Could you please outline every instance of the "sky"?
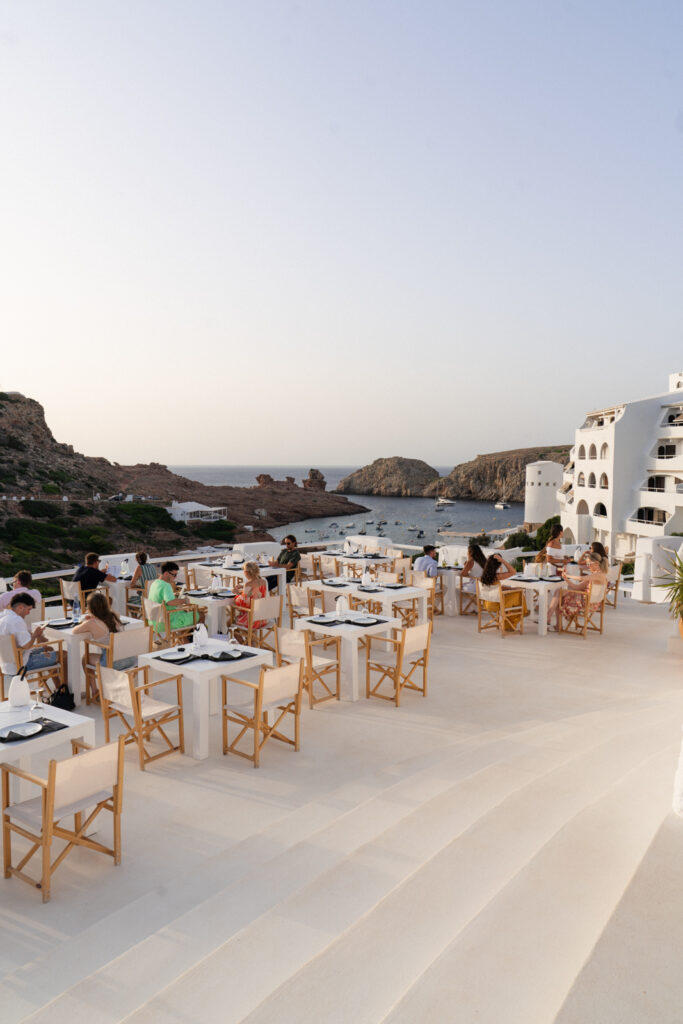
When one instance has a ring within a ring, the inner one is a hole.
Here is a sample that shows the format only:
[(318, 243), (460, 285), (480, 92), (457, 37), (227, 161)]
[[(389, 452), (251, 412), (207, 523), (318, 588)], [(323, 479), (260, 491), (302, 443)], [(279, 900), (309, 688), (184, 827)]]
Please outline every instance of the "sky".
[(403, 455), (446, 467), (493, 450), (569, 442), (588, 409), (666, 391), (668, 373), (683, 369), (683, 4), (678, 0), (264, 0), (58, 0), (0, 0), (0, 390), (17, 390), (41, 402), (56, 439), (121, 463), (362, 465), (380, 456)]

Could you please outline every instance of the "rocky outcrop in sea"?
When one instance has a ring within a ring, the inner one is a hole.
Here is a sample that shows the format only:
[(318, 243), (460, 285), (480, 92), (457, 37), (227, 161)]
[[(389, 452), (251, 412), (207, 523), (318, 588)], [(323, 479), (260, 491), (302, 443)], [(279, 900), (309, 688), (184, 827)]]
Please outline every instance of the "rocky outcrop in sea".
[(423, 461), (398, 457), (379, 458), (371, 464), (345, 477), (336, 488), (336, 492), (350, 494), (369, 494), (390, 497), (413, 497), (423, 495), (426, 487), (439, 476), (438, 471)]

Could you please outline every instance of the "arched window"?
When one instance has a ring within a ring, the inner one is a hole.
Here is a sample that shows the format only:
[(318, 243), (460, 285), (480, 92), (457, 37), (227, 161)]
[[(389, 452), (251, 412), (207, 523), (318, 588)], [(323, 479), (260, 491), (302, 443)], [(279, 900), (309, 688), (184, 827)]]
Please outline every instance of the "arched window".
[(596, 478), (594, 473), (590, 473), (588, 480), (588, 487), (595, 488), (596, 486)]
[(575, 542), (573, 534), (569, 527), (564, 529), (563, 536), (563, 542), (566, 544), (574, 544)]
[(603, 503), (599, 502), (595, 506), (593, 515), (598, 516), (602, 516), (607, 517), (607, 512), (606, 507)]
[(607, 489), (609, 486), (607, 474), (603, 473), (600, 478), (600, 487), (603, 489)]
[(579, 448), (578, 455), (578, 459), (585, 459), (586, 455), (585, 454), (585, 448), (582, 444)]
[(607, 443), (605, 443), (601, 446), (600, 457), (602, 459), (607, 459), (609, 456), (609, 448)]
[(578, 515), (585, 515), (589, 514), (589, 509), (587, 504), (585, 500), (580, 500), (577, 505), (576, 511)]
[(583, 472), (580, 472), (578, 475), (577, 482), (577, 486), (585, 486), (585, 476)]
[(589, 459), (593, 460), (597, 458), (597, 452), (595, 444), (591, 444), (589, 450)]

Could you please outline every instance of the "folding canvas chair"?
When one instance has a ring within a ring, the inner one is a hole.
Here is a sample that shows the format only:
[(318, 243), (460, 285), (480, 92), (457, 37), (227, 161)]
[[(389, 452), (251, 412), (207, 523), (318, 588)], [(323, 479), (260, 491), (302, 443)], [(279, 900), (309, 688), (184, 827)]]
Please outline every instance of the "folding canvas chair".
[(489, 585), (484, 585), (477, 578), (477, 603), (478, 631), (481, 632), (491, 628), (500, 630), (501, 639), (511, 633), (518, 633), (523, 634), (524, 618), (527, 613), (526, 604), (523, 589), (504, 589), (500, 583)]
[(200, 619), (199, 609), (196, 605), (185, 610), (191, 612), (193, 619), (192, 623), (184, 627), (171, 628), (170, 620), (174, 609), (169, 609), (165, 604), (152, 601), (149, 597), (143, 595), (142, 602), (144, 622), (152, 626), (157, 637), (164, 640), (167, 646), (175, 646), (189, 641), (192, 636), (195, 626)]
[(293, 630), (280, 628), (276, 634), (277, 649), (276, 660), (277, 665), (291, 664), (303, 659), (305, 671), (304, 686), (308, 693), (310, 708), (329, 700), (340, 700), (340, 637), (315, 637), (310, 630)]
[[(25, 677), (32, 692), (36, 692), (41, 686), (45, 686), (49, 691), (52, 683), (52, 690), (57, 689), (66, 678), (65, 667), (66, 663), (62, 640), (45, 642), (42, 646), (57, 651), (57, 660), (55, 665), (26, 672)], [(0, 636), (0, 663), (13, 664), (20, 669), (28, 652), (20, 649), (13, 635)], [(5, 677), (0, 670), (0, 699), (5, 700), (5, 681), (9, 687), (14, 672)]]
[(85, 612), (87, 597), (95, 591), (83, 591), (80, 582), (65, 581), (60, 577), (59, 582), (63, 613), (64, 617), (69, 617), (71, 610), (70, 605), (77, 599), (80, 605), (81, 611)]
[[(97, 665), (102, 664), (107, 667), (125, 671), (136, 666), (138, 657), (152, 650), (152, 627), (122, 629), (119, 633), (109, 633), (109, 641), (105, 643), (89, 640), (84, 643), (84, 670), (86, 682), (86, 704), (91, 703), (90, 695), (98, 692), (96, 673)], [(130, 664), (121, 664), (127, 660)]]
[(288, 584), (286, 589), (287, 593), (287, 601), (289, 609), (290, 625), (293, 629), (295, 619), (305, 617), (311, 614), (310, 605), (309, 592), (308, 588), (302, 587), (295, 584)]
[(607, 590), (604, 584), (591, 583), (586, 591), (562, 591), (562, 598), (569, 592), (575, 600), (576, 608), (564, 610), (561, 602), (560, 627), (560, 632), (579, 635), (585, 639), (589, 631), (603, 634), (604, 618)]
[(457, 579), (457, 593), (458, 611), (459, 615), (477, 614), (477, 605), (476, 582), (475, 578), (458, 576)]
[(255, 646), (275, 652), (275, 630), (281, 625), (282, 611), (282, 595), (274, 595), (261, 598), (253, 599), (248, 609), (236, 607), (233, 612), (242, 614), (246, 611), (247, 619), (246, 625), (232, 625), (231, 630), (236, 639), (247, 646)]
[(336, 577), (340, 575), (340, 563), (335, 557), (326, 555), (321, 555), (319, 560), (320, 564), (321, 578), (333, 577), (332, 576)]
[[(43, 903), (50, 900), (52, 875), (70, 851), (77, 846), (111, 856), (117, 866), (121, 859), (121, 819), (124, 740), (121, 736), (117, 742), (93, 749), (80, 742), (72, 741), (73, 756), (63, 761), (50, 760), (47, 779), (36, 777), (8, 764), (2, 764), (2, 787), (4, 871), (5, 879), (14, 876), (41, 890)], [(113, 818), (113, 846), (109, 848), (86, 833), (92, 832), (92, 823), (102, 810), (111, 811)], [(40, 796), (14, 803), (10, 801), (10, 777), (16, 777), (39, 788)], [(14, 865), (12, 854), (12, 839), (15, 834), (31, 843), (29, 851)], [(41, 856), (42, 865), (39, 879), (31, 878), (24, 870), (26, 865), (37, 852)], [(64, 840), (67, 845), (52, 861), (52, 845), (54, 840)], [(73, 829), (67, 828), (63, 821), (71, 816), (75, 819)]]
[[(405, 689), (417, 692), (426, 697), (427, 693), (427, 675), (432, 628), (432, 622), (428, 622), (400, 630), (395, 630), (392, 638), (368, 636), (366, 646), (366, 698), (374, 697), (393, 702), (399, 707), (402, 693)], [(391, 690), (386, 694), (379, 691), (385, 684), (389, 684)], [(414, 676), (421, 673), (421, 682)]]
[[(118, 720), (125, 730), (122, 737), (125, 743), (135, 743), (138, 749), (139, 765), (141, 770), (154, 761), (175, 751), (184, 752), (184, 727), (182, 697), (182, 675), (173, 675), (150, 681), (148, 665), (124, 672), (98, 665), (95, 670), (105, 729), (105, 738), (109, 743), (111, 722)], [(165, 683), (174, 683), (176, 688), (176, 700), (173, 704), (150, 697), (150, 690)], [(175, 723), (178, 725), (178, 742), (174, 745), (167, 733), (167, 728)], [(160, 752), (150, 753), (147, 748), (152, 739), (161, 739), (163, 746)]]
[[(262, 666), (257, 681), (244, 677), (222, 676), (222, 706), (223, 754), (233, 753), (252, 761), (255, 767), (259, 766), (261, 750), (270, 737), (299, 749), (301, 704), (304, 676), (303, 660), (299, 660), (293, 663), (273, 668)], [(293, 738), (286, 736), (279, 727), (290, 716), (294, 718)], [(251, 751), (238, 749), (238, 745), (244, 736), (253, 733)], [(238, 726), (238, 732), (234, 739), (229, 739), (229, 727), (231, 723)], [(268, 718), (272, 711), (273, 719), (272, 725)]]
[(620, 563), (609, 568), (607, 572), (607, 580), (608, 580), (605, 604), (616, 609), (619, 595), (619, 588), (622, 570), (622, 564)]

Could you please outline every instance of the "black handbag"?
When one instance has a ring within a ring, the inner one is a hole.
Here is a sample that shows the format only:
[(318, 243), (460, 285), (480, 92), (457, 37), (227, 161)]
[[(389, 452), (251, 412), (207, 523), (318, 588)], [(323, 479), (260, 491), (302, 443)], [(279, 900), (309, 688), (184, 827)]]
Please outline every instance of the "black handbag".
[(75, 705), (74, 699), (66, 684), (63, 683), (48, 697), (45, 703), (49, 704), (60, 709), (70, 711), (74, 709)]

